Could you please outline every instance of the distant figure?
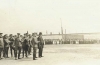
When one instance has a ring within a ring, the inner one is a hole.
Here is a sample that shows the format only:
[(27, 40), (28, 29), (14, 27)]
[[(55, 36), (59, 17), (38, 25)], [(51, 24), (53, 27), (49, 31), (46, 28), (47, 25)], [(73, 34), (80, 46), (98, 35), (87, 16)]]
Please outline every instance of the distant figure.
[(54, 40), (53, 39), (53, 44), (55, 44)]
[(57, 44), (59, 44), (59, 40), (57, 40)]
[(42, 33), (40, 31), (38, 39), (39, 43), (38, 46), (39, 52), (39, 56), (40, 58), (43, 57), (42, 55), (44, 44), (43, 38), (42, 37)]
[(79, 44), (79, 40), (76, 40), (76, 44)]

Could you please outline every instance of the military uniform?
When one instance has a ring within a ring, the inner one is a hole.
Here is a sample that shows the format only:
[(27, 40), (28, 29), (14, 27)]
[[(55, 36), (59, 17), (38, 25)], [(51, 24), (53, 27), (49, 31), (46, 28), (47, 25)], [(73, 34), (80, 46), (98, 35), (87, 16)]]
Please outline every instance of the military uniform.
[(2, 59), (1, 56), (1, 54), (4, 48), (4, 42), (2, 37), (2, 33), (0, 33), (0, 61)]
[(36, 36), (33, 36), (32, 40), (31, 43), (32, 41), (33, 51), (33, 60), (35, 60), (36, 56), (36, 51), (38, 47), (38, 41)]
[(11, 36), (13, 35), (9, 35), (12, 37), (9, 38), (10, 44), (9, 42), (10, 48), (11, 57), (13, 57), (13, 55), (12, 51), (14, 50), (14, 56), (15, 54), (15, 48), (13, 46), (15, 39)]
[(5, 34), (3, 41), (4, 39), (4, 56), (5, 58), (9, 58), (8, 55), (9, 45), (10, 41), (8, 39), (6, 35)]
[(29, 44), (28, 53), (30, 56), (31, 54), (32, 43), (31, 42), (32, 38), (30, 36), (29, 40)]
[[(14, 42), (15, 50), (15, 60), (17, 60), (17, 53), (18, 53), (18, 59), (22, 59), (20, 57), (22, 45), (21, 42), (21, 38), (19, 36), (15, 38), (15, 44)], [(19, 35), (20, 35), (20, 34), (19, 33)], [(18, 52), (17, 52), (17, 51), (18, 51)]]
[(23, 51), (23, 56), (24, 58), (24, 54), (25, 52), (25, 56), (28, 57), (28, 53), (29, 41), (27, 37), (25, 37), (24, 36), (22, 45)]
[(44, 57), (42, 55), (44, 44), (44, 43), (43, 39), (41, 35), (43, 34), (41, 33), (39, 33), (38, 41), (39, 41), (38, 47), (39, 51), (39, 55), (37, 56), (42, 57)]

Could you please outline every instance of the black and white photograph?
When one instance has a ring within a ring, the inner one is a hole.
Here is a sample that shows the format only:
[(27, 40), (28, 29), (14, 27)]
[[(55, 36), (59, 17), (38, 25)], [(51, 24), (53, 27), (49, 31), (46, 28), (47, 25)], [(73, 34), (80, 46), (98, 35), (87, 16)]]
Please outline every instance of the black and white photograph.
[(98, 0), (0, 0), (0, 65), (100, 65), (100, 1)]

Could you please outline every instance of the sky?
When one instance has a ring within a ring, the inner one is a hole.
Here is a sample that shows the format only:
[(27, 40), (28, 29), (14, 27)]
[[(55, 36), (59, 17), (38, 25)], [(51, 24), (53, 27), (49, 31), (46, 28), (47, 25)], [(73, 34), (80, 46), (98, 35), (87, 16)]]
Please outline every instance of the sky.
[(98, 0), (0, 0), (0, 32), (3, 32), (5, 34), (10, 34), (10, 33), (14, 34), (19, 33), (23, 34), (27, 32), (27, 30), (30, 34), (34, 32), (43, 32), (43, 34), (46, 34), (46, 30), (49, 35), (51, 31), (54, 34), (58, 34), (60, 32), (61, 34), (61, 21), (62, 23), (63, 31), (65, 34), (65, 30), (66, 28), (66, 33), (87, 33), (100, 32), (100, 1)]

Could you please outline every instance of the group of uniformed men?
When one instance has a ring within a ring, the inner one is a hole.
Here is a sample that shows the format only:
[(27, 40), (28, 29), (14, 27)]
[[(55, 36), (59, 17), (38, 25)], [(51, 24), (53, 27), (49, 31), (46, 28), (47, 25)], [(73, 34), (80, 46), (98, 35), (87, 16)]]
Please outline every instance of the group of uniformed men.
[(33, 60), (36, 60), (37, 57), (36, 56), (37, 48), (39, 51), (38, 56), (39, 58), (44, 57), (42, 55), (44, 44), (43, 38), (42, 37), (42, 33), (40, 32), (38, 36), (37, 33), (32, 33), (32, 35), (27, 33), (24, 34), (24, 36), (20, 35), (20, 33), (16, 33), (18, 34), (13, 36), (14, 35), (10, 34), (9, 37), (6, 33), (3, 37), (2, 34), (4, 33), (0, 33), (0, 60), (4, 58), (2, 57), (7, 58), (9, 58), (8, 54), (9, 50), (10, 47), (11, 58), (12, 56), (13, 58), (13, 52), (14, 50), (14, 54), (15, 60), (20, 59), (22, 58), (20, 56), (21, 52), (22, 49), (22, 57), (23, 59), (25, 55), (27, 58), (30, 54), (31, 56), (31, 50), (33, 47)]

